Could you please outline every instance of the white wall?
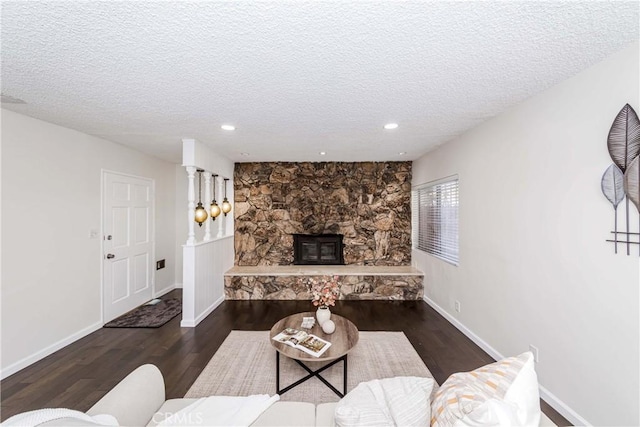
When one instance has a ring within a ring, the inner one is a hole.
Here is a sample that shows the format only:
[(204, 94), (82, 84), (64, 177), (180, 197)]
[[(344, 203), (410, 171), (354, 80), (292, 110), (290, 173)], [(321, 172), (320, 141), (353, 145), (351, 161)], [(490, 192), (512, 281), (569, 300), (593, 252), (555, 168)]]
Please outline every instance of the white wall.
[(155, 291), (170, 290), (175, 282), (175, 165), (143, 154), (114, 143), (2, 109), (2, 304), (1, 325), (3, 377), (15, 371), (102, 326), (101, 311), (101, 239), (89, 239), (90, 230), (101, 230), (101, 170), (106, 169), (155, 179), (156, 192), (155, 204), (155, 259), (166, 259), (166, 268), (155, 273)]
[(176, 266), (175, 273), (175, 280), (176, 286), (182, 288), (183, 272), (183, 246), (187, 240), (188, 232), (188, 206), (187, 191), (188, 181), (185, 167), (177, 164), (174, 169), (176, 194), (175, 217), (176, 218), (175, 233), (176, 244), (175, 251)]
[[(540, 359), (536, 367), (545, 397), (574, 422), (601, 425), (639, 425), (639, 247), (634, 245), (631, 256), (621, 253), (615, 255), (613, 245), (605, 242), (613, 228), (613, 209), (600, 190), (601, 175), (611, 162), (606, 144), (609, 128), (618, 111), (628, 102), (640, 113), (638, 43), (601, 63), (531, 99), (415, 161), (413, 167), (413, 185), (454, 174), (459, 174), (460, 196), (460, 265), (455, 267), (419, 251), (413, 251), (416, 266), (425, 272), (425, 298), (495, 355), (515, 355), (527, 350), (530, 343), (539, 348)], [(637, 232), (638, 214), (633, 206), (632, 224)], [(453, 309), (455, 299), (461, 302), (460, 314)]]

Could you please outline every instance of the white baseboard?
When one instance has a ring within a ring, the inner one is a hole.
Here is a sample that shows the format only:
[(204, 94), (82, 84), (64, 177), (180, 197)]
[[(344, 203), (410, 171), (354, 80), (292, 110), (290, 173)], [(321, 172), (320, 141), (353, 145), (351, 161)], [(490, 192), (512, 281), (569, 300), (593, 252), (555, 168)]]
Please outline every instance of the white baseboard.
[(103, 325), (102, 322), (98, 322), (71, 335), (39, 351), (16, 362), (2, 369), (0, 375), (0, 379), (4, 380), (6, 378), (57, 351), (95, 331), (100, 329)]
[(193, 320), (187, 319), (182, 319), (180, 326), (183, 327), (194, 327), (198, 324), (219, 306), (224, 300), (224, 296), (221, 296), (211, 305)]
[[(423, 300), (483, 350), (496, 360), (506, 358), (502, 354), (464, 325), (457, 319), (437, 304), (437, 303), (424, 295)], [(540, 397), (574, 425), (579, 426), (589, 426), (592, 424), (589, 423), (572, 409), (539, 383)]]
[(541, 385), (539, 385), (540, 397), (551, 406), (555, 409), (563, 416), (575, 426), (592, 426), (592, 425), (572, 409), (553, 394), (547, 389)]
[(162, 296), (175, 289), (176, 289), (176, 284), (173, 284), (161, 290), (155, 291), (154, 294), (154, 298), (158, 298)]
[(432, 300), (425, 296), (423, 296), (424, 301), (458, 329), (493, 358), (497, 360), (505, 358), (501, 354), (464, 325), (457, 319), (450, 314)]

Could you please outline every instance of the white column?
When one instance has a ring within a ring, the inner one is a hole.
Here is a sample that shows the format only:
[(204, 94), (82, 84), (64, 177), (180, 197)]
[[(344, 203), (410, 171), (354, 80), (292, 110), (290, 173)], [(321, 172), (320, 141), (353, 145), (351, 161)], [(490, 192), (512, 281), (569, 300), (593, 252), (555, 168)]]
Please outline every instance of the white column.
[[(205, 171), (204, 174), (205, 180), (204, 203), (203, 203), (206, 210), (209, 211), (209, 207), (211, 194), (211, 173)], [(210, 225), (212, 221), (208, 218), (205, 222), (205, 230), (204, 241), (208, 241), (211, 240), (211, 230)]]
[(232, 209), (230, 213), (227, 216), (225, 227), (226, 234), (229, 235), (229, 234), (234, 235), (234, 227), (235, 205), (234, 188), (233, 179), (230, 179), (227, 184), (228, 184), (228, 188), (227, 193), (229, 202), (231, 203)]
[[(218, 217), (218, 232), (217, 237), (223, 237), (225, 232), (225, 217), (222, 211)], [(219, 175), (218, 178), (218, 189), (217, 193), (219, 201), (219, 205), (221, 206), (224, 195), (224, 182), (223, 177)]]
[(186, 244), (189, 245), (195, 245), (195, 230), (194, 226), (195, 210), (195, 179), (196, 167), (188, 166), (186, 168), (188, 176), (188, 238)]

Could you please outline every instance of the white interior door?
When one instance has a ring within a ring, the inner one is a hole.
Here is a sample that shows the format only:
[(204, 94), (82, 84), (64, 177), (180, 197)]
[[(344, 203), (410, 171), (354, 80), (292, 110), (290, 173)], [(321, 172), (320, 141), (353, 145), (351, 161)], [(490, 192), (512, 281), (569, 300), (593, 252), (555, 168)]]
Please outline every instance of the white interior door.
[(103, 176), (103, 295), (103, 319), (105, 323), (150, 300), (153, 293), (153, 276), (154, 184), (153, 180), (104, 171)]

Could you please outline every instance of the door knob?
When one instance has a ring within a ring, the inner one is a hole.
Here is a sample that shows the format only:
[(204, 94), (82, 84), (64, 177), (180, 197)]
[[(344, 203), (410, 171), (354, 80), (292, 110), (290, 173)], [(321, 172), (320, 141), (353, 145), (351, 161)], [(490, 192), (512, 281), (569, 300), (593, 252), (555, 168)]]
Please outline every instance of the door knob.
[(107, 254), (106, 257), (107, 259), (111, 259), (115, 258), (115, 255), (113, 254)]

